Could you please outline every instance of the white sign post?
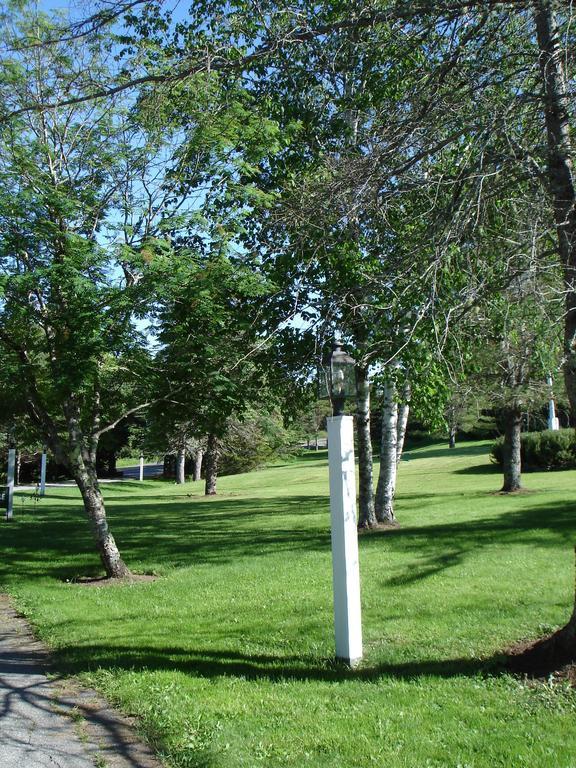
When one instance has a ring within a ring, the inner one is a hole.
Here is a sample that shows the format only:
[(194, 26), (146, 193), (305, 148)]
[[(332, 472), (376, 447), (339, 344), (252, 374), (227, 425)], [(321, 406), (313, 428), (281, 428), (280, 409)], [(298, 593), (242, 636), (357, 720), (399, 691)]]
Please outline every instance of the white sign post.
[[(548, 419), (548, 429), (556, 431), (560, 429), (559, 420), (556, 416), (555, 411), (555, 405), (551, 390), (551, 395), (549, 400)], [(552, 378), (549, 374), (547, 382), (552, 391)]]
[(16, 448), (10, 448), (8, 454), (7, 485), (7, 497), (6, 520), (8, 521), (12, 520), (13, 516), (14, 486), (16, 455)]
[(361, 608), (356, 503), (356, 490), (353, 433), (353, 417), (344, 415), (327, 418), (328, 436), (331, 526), (334, 612), (336, 651), (336, 657), (353, 667), (362, 659), (362, 647)]
[(45, 496), (46, 486), (46, 480), (47, 458), (47, 454), (45, 448), (42, 453), (41, 460), (40, 486), (39, 493), (41, 497)]
[(144, 457), (141, 453), (140, 457), (139, 472), (139, 480), (143, 482), (144, 476)]

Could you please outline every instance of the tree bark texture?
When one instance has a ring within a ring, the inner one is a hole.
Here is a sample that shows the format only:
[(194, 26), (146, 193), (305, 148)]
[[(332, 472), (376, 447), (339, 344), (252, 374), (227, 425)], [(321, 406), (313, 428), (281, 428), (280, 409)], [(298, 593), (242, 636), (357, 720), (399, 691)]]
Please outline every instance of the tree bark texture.
[[(574, 149), (571, 136), (568, 87), (564, 67), (564, 59), (557, 21), (550, 0), (536, 0), (534, 5), (540, 69), (544, 95), (544, 111), (548, 148), (548, 177), (549, 191), (553, 205), (559, 251), (564, 271), (565, 303), (564, 328), (564, 379), (571, 412), (571, 421), (576, 422), (576, 191), (574, 177)], [(561, 642), (576, 654), (576, 587), (574, 609), (568, 623), (558, 634)]]
[(196, 453), (194, 458), (193, 475), (193, 481), (196, 482), (201, 479), (201, 473), (202, 465), (204, 454), (203, 450), (198, 449)]
[(504, 481), (502, 489), (503, 492), (512, 492), (521, 489), (521, 435), (522, 415), (520, 410), (516, 408), (509, 408), (504, 413), (505, 427), (503, 449), (503, 469)]
[[(130, 571), (122, 559), (114, 539), (108, 527), (104, 502), (98, 483), (96, 465), (99, 438), (97, 432), (87, 436), (82, 431), (79, 418), (80, 410), (76, 397), (72, 395), (65, 403), (63, 409), (67, 420), (68, 434), (68, 449), (65, 454), (73, 477), (79, 488), (96, 546), (106, 573), (109, 578), (122, 578), (130, 575)], [(96, 426), (100, 423), (97, 414), (94, 421)]]
[(85, 467), (82, 461), (75, 460), (73, 470), (74, 477), (82, 496), (85, 511), (89, 521), (94, 540), (107, 576), (111, 578), (122, 578), (130, 575), (130, 571), (122, 559), (114, 539), (108, 527), (104, 502), (96, 476), (95, 471)]
[(219, 442), (218, 437), (213, 433), (208, 436), (207, 446), (205, 468), (205, 495), (215, 495), (216, 493), (219, 453)]
[(186, 453), (185, 448), (179, 448), (177, 453), (176, 460), (176, 484), (185, 484), (185, 469)]
[(403, 386), (401, 398), (401, 401), (398, 412), (397, 437), (397, 464), (399, 464), (402, 456), (410, 408), (411, 392), (411, 387), (410, 383), (407, 379)]
[(457, 432), (456, 426), (450, 426), (449, 431), (449, 448), (453, 449), (456, 445), (456, 430)]
[(397, 467), (398, 406), (395, 384), (392, 380), (387, 380), (384, 386), (382, 410), (382, 423), (379, 478), (376, 491), (375, 506), (376, 517), (379, 522), (396, 522), (393, 507)]
[(373, 472), (373, 458), (370, 427), (370, 387), (369, 376), (367, 367), (356, 366), (356, 401), (357, 405), (356, 418), (357, 441), (359, 472), (359, 507), (358, 526), (362, 528), (373, 527), (377, 524), (374, 505)]
[(548, 158), (547, 171), (549, 191), (553, 205), (559, 252), (563, 266), (565, 290), (564, 349), (565, 354), (564, 377), (572, 414), (576, 417), (576, 192), (574, 178), (574, 150), (570, 131), (569, 98), (560, 33), (550, 0), (537, 0), (534, 4), (540, 68), (544, 95), (544, 114), (548, 147)]

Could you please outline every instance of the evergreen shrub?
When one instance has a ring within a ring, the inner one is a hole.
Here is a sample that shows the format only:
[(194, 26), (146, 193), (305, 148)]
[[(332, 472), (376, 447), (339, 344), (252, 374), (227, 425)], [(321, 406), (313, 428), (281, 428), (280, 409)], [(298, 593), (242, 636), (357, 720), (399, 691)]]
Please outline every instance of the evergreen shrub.
[[(529, 432), (521, 434), (521, 458), (523, 470), (551, 470), (576, 468), (576, 431), (572, 429), (548, 430), (537, 432)], [(502, 466), (503, 437), (499, 437), (493, 444), (490, 456), (492, 461)]]

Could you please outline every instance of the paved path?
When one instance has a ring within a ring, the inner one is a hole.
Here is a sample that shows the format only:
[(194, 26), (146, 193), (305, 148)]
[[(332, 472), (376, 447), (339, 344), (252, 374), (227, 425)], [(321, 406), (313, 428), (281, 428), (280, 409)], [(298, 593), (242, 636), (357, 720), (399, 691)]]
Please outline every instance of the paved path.
[(129, 720), (110, 709), (94, 691), (82, 689), (72, 681), (47, 676), (49, 660), (45, 647), (33, 638), (28, 626), (12, 609), (6, 596), (0, 594), (0, 768), (162, 768), (160, 764), (148, 748), (136, 738), (134, 729)]
[[(144, 464), (144, 478), (147, 479), (157, 477), (163, 473), (164, 467), (162, 463), (151, 463), (147, 464)], [(120, 468), (120, 470), (123, 474), (123, 479), (139, 479), (139, 465)]]
[[(139, 465), (137, 466), (125, 467), (119, 470), (123, 475), (112, 478), (99, 478), (98, 483), (103, 484), (139, 480)], [(144, 464), (144, 478), (147, 479), (158, 477), (163, 474), (163, 464), (154, 463)], [(75, 480), (65, 480), (58, 482), (52, 482), (46, 483), (46, 488), (71, 487), (76, 487)], [(34, 491), (38, 488), (37, 484), (29, 484), (15, 486), (15, 491)]]

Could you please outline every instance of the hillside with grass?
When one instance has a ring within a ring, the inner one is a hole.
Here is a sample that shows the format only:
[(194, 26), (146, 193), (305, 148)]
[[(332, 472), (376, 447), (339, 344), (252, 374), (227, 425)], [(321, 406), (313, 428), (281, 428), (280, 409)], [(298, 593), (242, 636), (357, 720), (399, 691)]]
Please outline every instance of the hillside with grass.
[(45, 499), (17, 498), (13, 524), (2, 524), (1, 586), (54, 650), (57, 669), (101, 690), (125, 711), (138, 717), (144, 732), (170, 765), (185, 768), (283, 767), (492, 768), (570, 768), (576, 765), (575, 694), (567, 685), (526, 680), (501, 671), (502, 651), (520, 642), (534, 639), (566, 621), (573, 601), (573, 543), (576, 537), (575, 471), (525, 475), (526, 492), (500, 496), (501, 477), (488, 460), (489, 443), (469, 443), (452, 450), (438, 444), (407, 451), (400, 468), (396, 508), (400, 528), (361, 534), (360, 545), (365, 659), (357, 671), (334, 665), (327, 457), (325, 450), (257, 472), (221, 478), (217, 497), (204, 497), (199, 483), (180, 486), (160, 481), (114, 483), (104, 487), (111, 526), (126, 561), (134, 571), (158, 577), (154, 580), (104, 586), (77, 579), (101, 573), (76, 489), (53, 488)]

